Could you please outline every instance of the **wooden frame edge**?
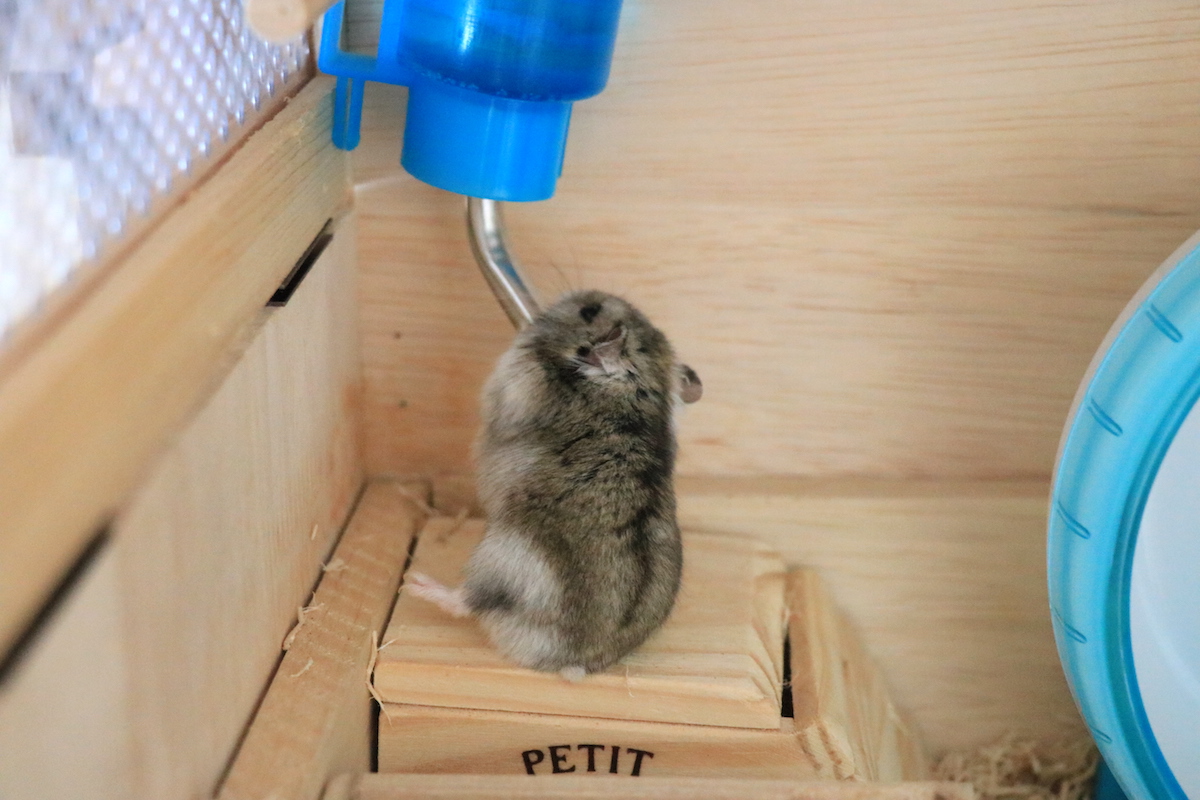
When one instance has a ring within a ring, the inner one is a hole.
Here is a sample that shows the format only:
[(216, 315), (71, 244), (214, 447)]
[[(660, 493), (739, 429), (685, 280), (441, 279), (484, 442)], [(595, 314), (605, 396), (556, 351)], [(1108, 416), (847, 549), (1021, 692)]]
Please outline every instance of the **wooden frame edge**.
[(159, 224), (0, 386), (0, 653), (10, 646), (90, 534), (112, 516), (161, 448), (216, 385), (254, 329), (266, 301), (329, 218), (340, 216), (351, 204), (348, 156), (331, 145), (332, 79), (319, 78), (310, 82)]
[(324, 572), (307, 609), (285, 642), (285, 654), (250, 725), (229, 772), (216, 796), (220, 800), (255, 800), (272, 796), (284, 800), (318, 800), (327, 779), (343, 771), (369, 769), (376, 744), (370, 730), (374, 706), (369, 683), (379, 641), (393, 608), (411, 545), (427, 518), (415, 499), (425, 501), (429, 486), (368, 479), (329, 563), (339, 567)]
[(976, 793), (970, 784), (930, 781), (885, 783), (850, 781), (792, 781), (780, 780), (628, 777), (618, 776), (560, 777), (531, 779), (526, 776), (385, 774), (369, 773), (352, 778), (338, 777), (330, 782), (323, 800), (483, 800), (492, 798), (562, 800), (741, 800), (751, 798), (758, 800), (974, 800)]

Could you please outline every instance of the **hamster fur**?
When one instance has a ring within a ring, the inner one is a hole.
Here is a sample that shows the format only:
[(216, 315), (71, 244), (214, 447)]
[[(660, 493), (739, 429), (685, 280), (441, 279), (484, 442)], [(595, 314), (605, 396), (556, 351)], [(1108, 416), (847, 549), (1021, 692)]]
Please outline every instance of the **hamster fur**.
[(479, 497), (487, 516), (486, 534), (469, 559), (463, 585), (451, 590), (422, 575), (409, 576), (410, 589), (455, 615), (475, 615), (496, 647), (515, 663), (538, 670), (557, 671), (572, 679), (604, 670), (644, 642), (669, 617), (679, 586), (682, 558), (673, 484), (675, 444), (673, 417), (678, 402), (698, 399), (701, 385), (693, 370), (677, 362), (667, 338), (627, 301), (595, 290), (569, 293), (538, 316), (501, 357), (483, 392), (483, 428), (476, 446)]

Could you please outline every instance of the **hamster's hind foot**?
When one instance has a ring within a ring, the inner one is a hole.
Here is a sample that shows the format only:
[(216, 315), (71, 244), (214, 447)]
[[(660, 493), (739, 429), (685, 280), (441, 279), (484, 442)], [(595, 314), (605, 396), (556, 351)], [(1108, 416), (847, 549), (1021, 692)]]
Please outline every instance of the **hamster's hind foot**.
[(472, 612), (466, 602), (465, 593), (462, 588), (451, 589), (421, 572), (410, 572), (405, 581), (405, 586), (409, 588), (414, 595), (434, 604), (447, 613), (454, 617), (463, 617), (470, 616)]
[(581, 666), (570, 666), (561, 669), (559, 673), (562, 678), (572, 683), (577, 683), (583, 680), (587, 673), (586, 669)]

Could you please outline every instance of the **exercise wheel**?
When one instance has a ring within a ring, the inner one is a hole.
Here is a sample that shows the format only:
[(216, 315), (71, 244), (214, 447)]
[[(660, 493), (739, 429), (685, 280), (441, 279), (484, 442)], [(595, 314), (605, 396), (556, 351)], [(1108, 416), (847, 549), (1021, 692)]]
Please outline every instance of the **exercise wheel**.
[(1048, 556), (1050, 602), (1059, 653), (1075, 698), (1112, 774), (1131, 800), (1200, 800), (1200, 411), (1196, 403), (1200, 390), (1200, 234), (1195, 235), (1166, 260), (1123, 311), (1095, 357), (1075, 400), (1060, 447), (1050, 510)]

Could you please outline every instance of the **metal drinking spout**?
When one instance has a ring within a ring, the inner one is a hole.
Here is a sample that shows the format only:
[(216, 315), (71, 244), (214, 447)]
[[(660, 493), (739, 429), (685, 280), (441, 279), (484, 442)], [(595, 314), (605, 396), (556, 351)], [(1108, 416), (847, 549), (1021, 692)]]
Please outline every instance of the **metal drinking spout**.
[(480, 269), (501, 306), (516, 329), (520, 330), (528, 326), (540, 311), (539, 305), (520, 273), (519, 266), (510, 253), (506, 239), (506, 231), (501, 205), (498, 201), (469, 197), (467, 201), (467, 214), (468, 236), (473, 254)]

